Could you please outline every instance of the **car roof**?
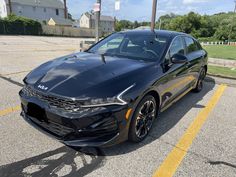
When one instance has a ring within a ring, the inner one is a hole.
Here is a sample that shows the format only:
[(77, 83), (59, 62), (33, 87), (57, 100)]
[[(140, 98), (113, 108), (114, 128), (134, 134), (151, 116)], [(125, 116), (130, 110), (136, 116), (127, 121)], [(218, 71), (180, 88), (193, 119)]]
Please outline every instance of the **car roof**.
[[(165, 36), (168, 37), (173, 38), (179, 35), (184, 35), (189, 36), (188, 34), (180, 32), (165, 30), (156, 30), (155, 28), (154, 33), (161, 36)], [(134, 30), (122, 31), (121, 33), (127, 34), (140, 35), (152, 35), (153, 33), (154, 32), (149, 29), (139, 30), (141, 29), (136, 29)]]

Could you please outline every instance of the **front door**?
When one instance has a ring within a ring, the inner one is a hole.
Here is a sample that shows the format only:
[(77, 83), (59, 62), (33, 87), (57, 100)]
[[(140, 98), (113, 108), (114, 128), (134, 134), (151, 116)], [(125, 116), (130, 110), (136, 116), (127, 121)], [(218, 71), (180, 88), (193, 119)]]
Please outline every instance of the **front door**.
[(171, 61), (171, 57), (175, 54), (179, 54), (184, 55), (186, 54), (185, 45), (185, 44), (182, 37), (178, 35), (173, 41), (168, 52), (165, 60), (163, 65), (164, 69), (164, 76), (161, 80), (161, 86), (160, 84), (161, 90), (162, 104), (162, 108), (164, 108), (170, 104), (174, 99), (183, 93), (188, 89), (189, 89), (189, 84), (193, 79), (189, 73), (189, 63), (175, 64), (174, 65)]

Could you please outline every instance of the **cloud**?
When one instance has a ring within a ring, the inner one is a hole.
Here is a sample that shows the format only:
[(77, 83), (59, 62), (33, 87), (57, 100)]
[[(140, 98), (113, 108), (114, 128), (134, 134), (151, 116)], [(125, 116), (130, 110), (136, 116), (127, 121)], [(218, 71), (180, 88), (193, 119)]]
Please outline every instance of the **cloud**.
[(183, 4), (188, 4), (199, 3), (203, 3), (211, 1), (209, 0), (183, 0)]

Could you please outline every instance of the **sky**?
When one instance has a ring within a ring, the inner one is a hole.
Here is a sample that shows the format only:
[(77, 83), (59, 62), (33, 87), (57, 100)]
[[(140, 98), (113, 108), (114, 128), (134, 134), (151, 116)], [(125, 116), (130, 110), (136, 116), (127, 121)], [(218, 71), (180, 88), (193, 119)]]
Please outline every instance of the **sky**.
[[(209, 14), (209, 15), (221, 12), (226, 12), (234, 10), (234, 0), (158, 0), (157, 14), (157, 18), (161, 16), (166, 14), (173, 13), (182, 15), (192, 11), (202, 14)], [(152, 5), (152, 0), (120, 0), (121, 4), (119, 11), (115, 11), (115, 0), (102, 0), (102, 14), (105, 15), (115, 16), (118, 20), (124, 19), (133, 21), (137, 20), (138, 21), (150, 21), (151, 17)], [(93, 8), (93, 4), (96, 3), (96, 0), (67, 0), (68, 8), (74, 19), (79, 19), (82, 14), (87, 11), (91, 11)]]

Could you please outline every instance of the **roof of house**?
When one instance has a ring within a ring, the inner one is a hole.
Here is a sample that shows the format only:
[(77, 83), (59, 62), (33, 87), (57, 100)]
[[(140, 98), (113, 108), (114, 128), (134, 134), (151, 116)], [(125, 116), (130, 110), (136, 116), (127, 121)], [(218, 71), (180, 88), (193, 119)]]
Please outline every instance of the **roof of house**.
[[(100, 18), (101, 21), (115, 21), (115, 19), (113, 17), (109, 16), (101, 15)], [(96, 17), (95, 14), (92, 14), (88, 12), (85, 12), (87, 13), (83, 13), (89, 18), (92, 18), (94, 21)]]
[[(103, 14), (100, 18), (101, 21), (115, 21), (113, 17), (109, 16), (105, 16)], [(95, 19), (96, 18), (95, 15), (92, 15), (92, 19)]]
[[(11, 3), (16, 3), (24, 5), (35, 6), (45, 7), (58, 8), (64, 8), (64, 5), (62, 1), (60, 0), (10, 0), (13, 2)], [(7, 4), (8, 4), (8, 0), (5, 0)]]
[(72, 26), (73, 22), (72, 21), (68, 19), (58, 18), (53, 18), (49, 19), (52, 20), (58, 25), (71, 26)]

